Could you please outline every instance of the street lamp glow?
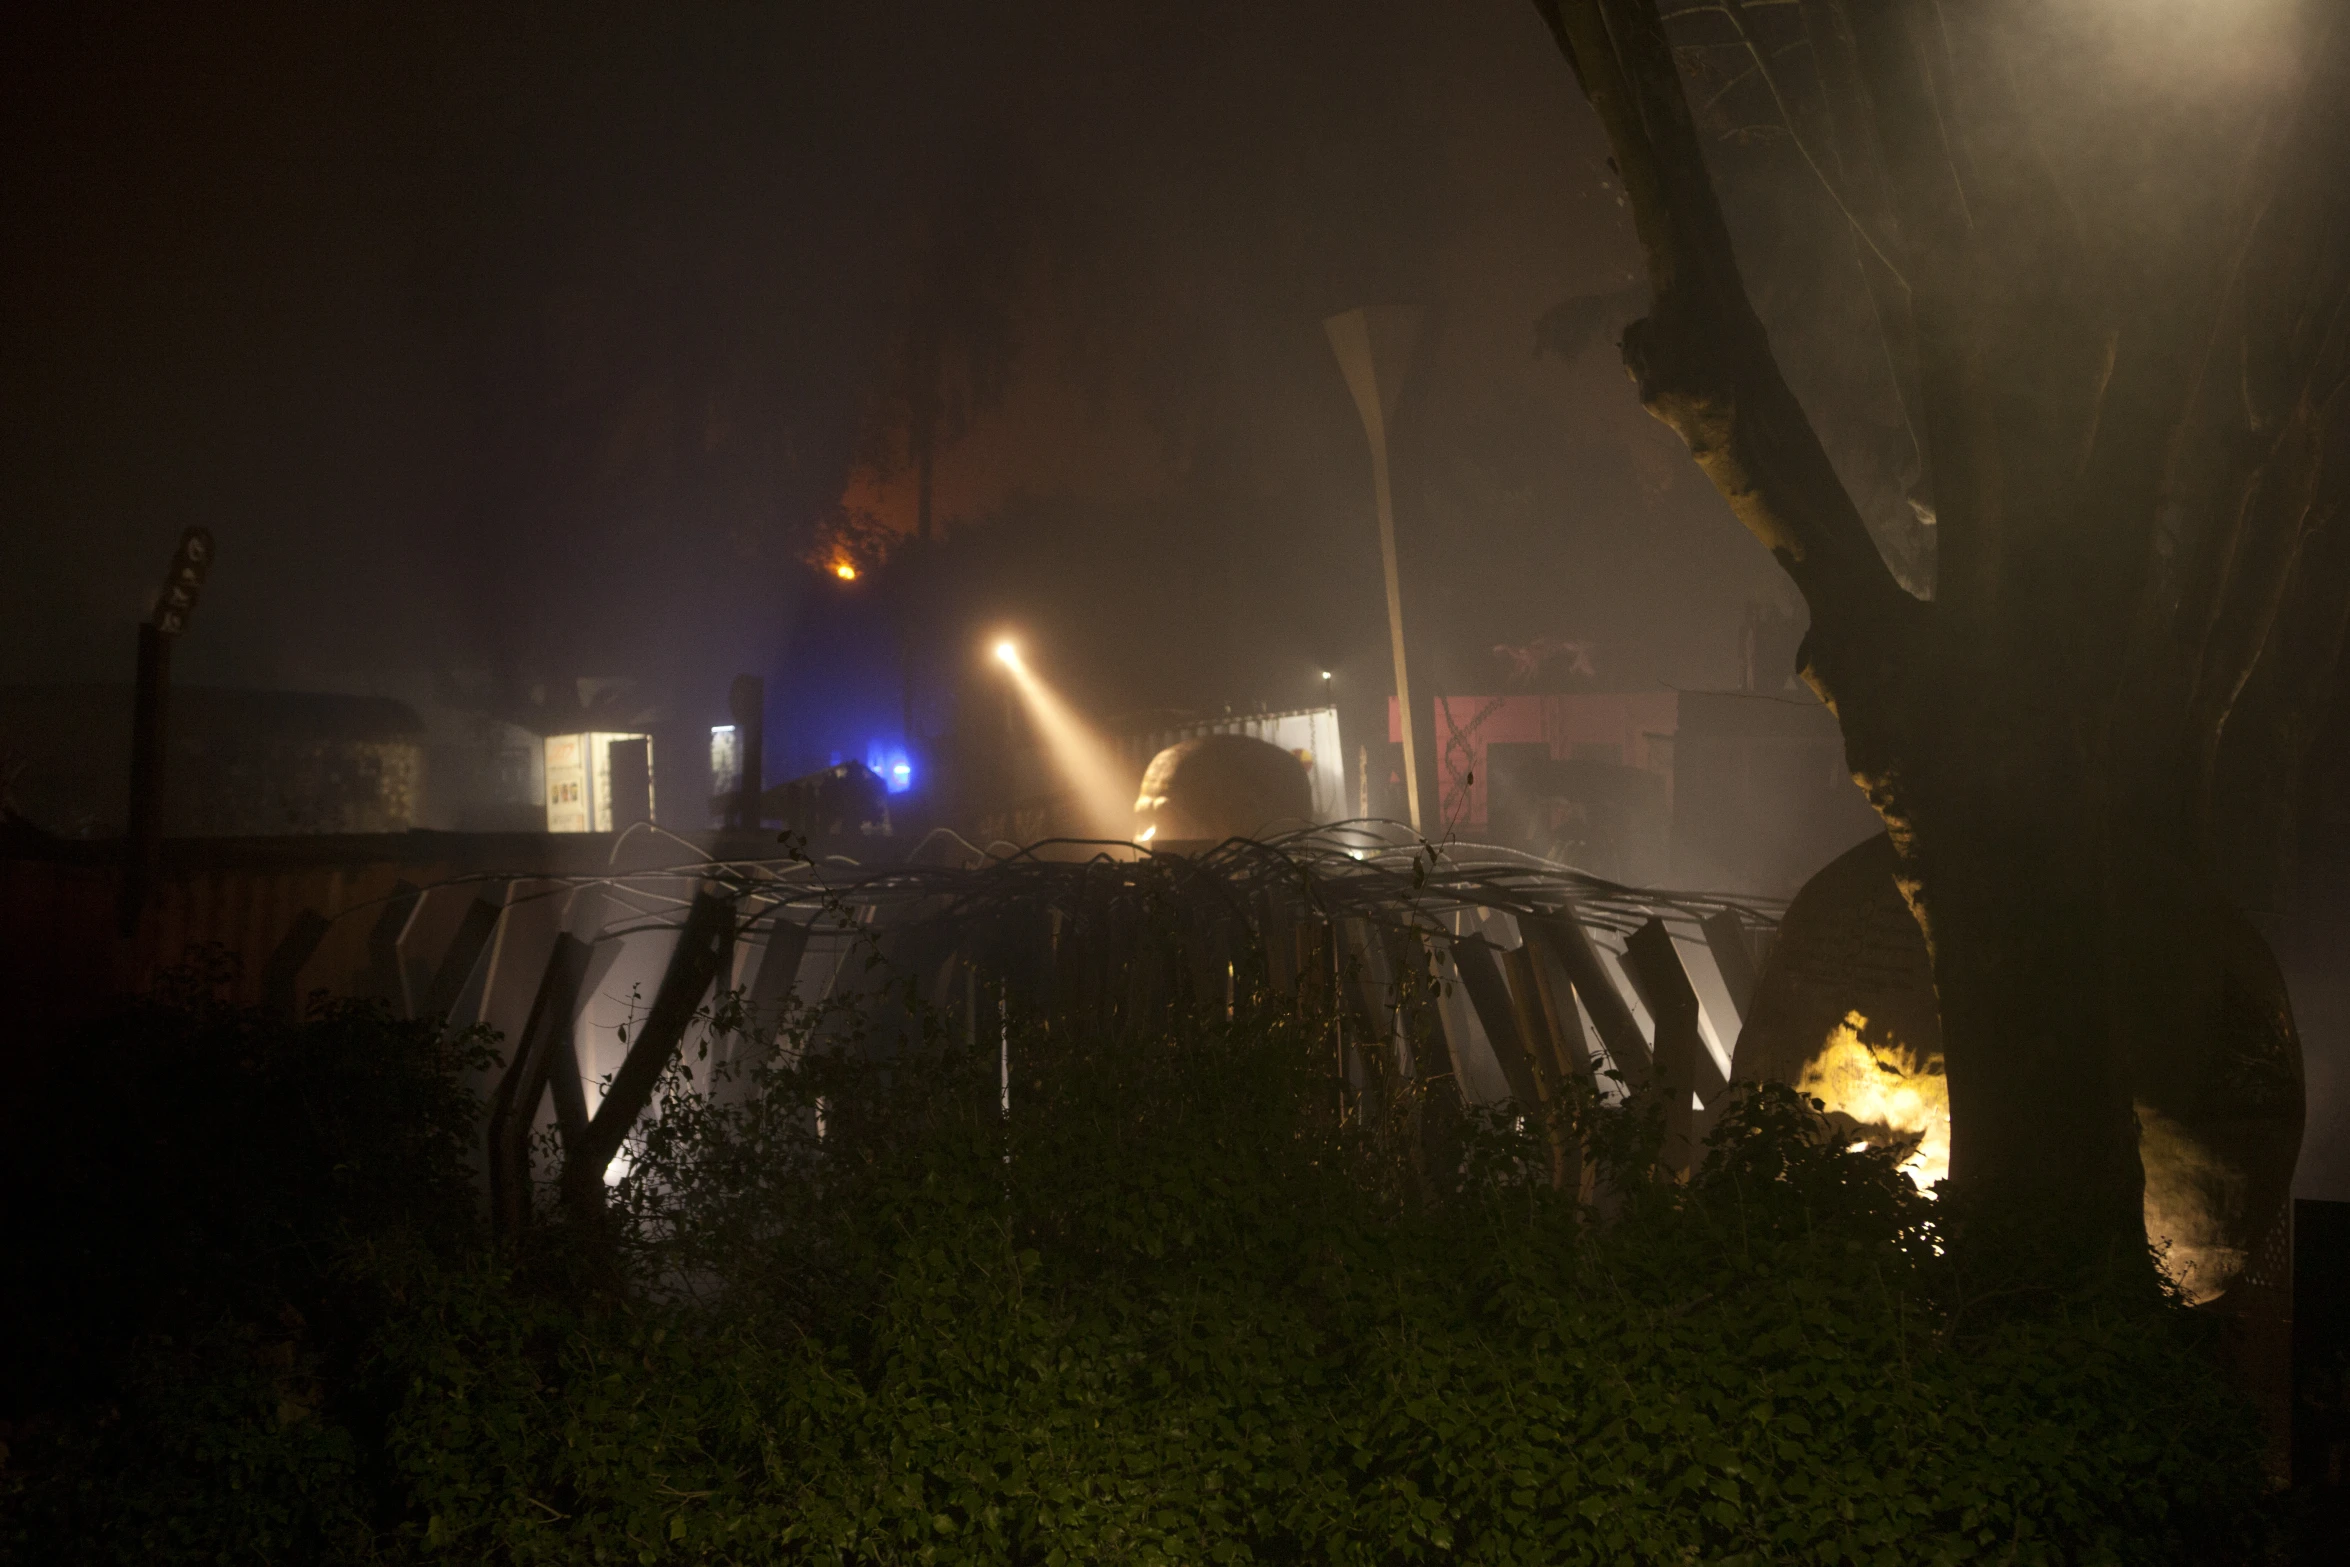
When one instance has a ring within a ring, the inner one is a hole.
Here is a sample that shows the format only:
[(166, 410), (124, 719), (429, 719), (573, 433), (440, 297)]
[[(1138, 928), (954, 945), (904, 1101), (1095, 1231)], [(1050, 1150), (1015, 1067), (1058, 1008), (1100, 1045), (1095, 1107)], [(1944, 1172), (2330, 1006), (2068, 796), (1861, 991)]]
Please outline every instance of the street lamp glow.
[(839, 579), (845, 581), (855, 581), (859, 574), (858, 567), (845, 559), (832, 564), (831, 571)]
[(1018, 654), (1015, 644), (1008, 639), (999, 642), (993, 650), (995, 658), (1009, 666), (1018, 666)]

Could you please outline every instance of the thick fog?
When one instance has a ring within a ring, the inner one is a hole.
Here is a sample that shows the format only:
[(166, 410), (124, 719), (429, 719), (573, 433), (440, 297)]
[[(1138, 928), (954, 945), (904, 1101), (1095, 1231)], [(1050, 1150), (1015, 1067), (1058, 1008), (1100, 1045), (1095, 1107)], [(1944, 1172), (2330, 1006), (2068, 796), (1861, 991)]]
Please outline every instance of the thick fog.
[(897, 642), (886, 572), (848, 587), (812, 568), (832, 536), (914, 527), (900, 393), (925, 329), (947, 374), (933, 509), (956, 562), (918, 661), (930, 687), (952, 689), (965, 621), (1014, 620), (1070, 688), (1099, 710), (1307, 700), (1325, 667), (1368, 689), (1385, 652), (1365, 442), (1319, 321), (1349, 306), (1404, 299), (1432, 309), (1398, 435), (1409, 603), (1447, 685), (1482, 690), (1505, 675), (1495, 645), (1577, 641), (1609, 685), (1730, 683), (1743, 603), (1784, 594), (1768, 560), (1630, 397), (1604, 333), (1537, 355), (1536, 323), (1563, 299), (1623, 289), (1638, 261), (1595, 126), (1530, 7), (1454, 7), (721, 7), (446, 14), (244, 7), (131, 18), (52, 11), (8, 51), (5, 417), (0, 493), (14, 560), (0, 579), (0, 680), (126, 679), (131, 630), (182, 526), (211, 526), (222, 561), (180, 658), (181, 679), (399, 694), (627, 677), (672, 709), (722, 709), (725, 676), (752, 668), (798, 693), (777, 738), (813, 753), (898, 716)]
[[(1325, 669), (1350, 723), (1373, 724), (1390, 688), (1366, 440), (1320, 323), (1358, 304), (1416, 302), (1429, 320), (1396, 423), (1405, 603), (1433, 691), (1735, 686), (1745, 606), (1795, 604), (1781, 574), (1628, 388), (1612, 340), (1642, 305), (1638, 254), (1597, 125), (1533, 9), (1520, 0), (1105, 7), (1036, 0), (1018, 5), (18, 8), (0, 54), (0, 540), (0, 684), (129, 681), (134, 632), (183, 527), (212, 528), (219, 560), (176, 662), (180, 682), (380, 695), (550, 724), (594, 691), (678, 725), (723, 721), (732, 674), (768, 679), (770, 776), (899, 734), (911, 668), (917, 741), (952, 730), (1002, 632), (1088, 714), (1319, 701)], [(1844, 224), (1731, 71), (1701, 100), (1757, 306), (1864, 512), (1905, 580), (1931, 582), (1930, 507)], [(2227, 89), (2275, 62), (2198, 53), (2196, 30), (2084, 7), (2080, 57)], [(2034, 84), (2074, 128), (2058, 158), (2093, 174), (2124, 132), (2052, 53)], [(2284, 949), (2301, 985), (2345, 923), (2335, 888), (2319, 886)], [(918, 579), (901, 568), (919, 516), (916, 428), (933, 431), (935, 547)], [(2350, 1149), (2326, 1137), (2334, 1057), (2314, 1052), (2313, 1153), (2350, 1176)], [(2338, 1038), (2340, 999), (2326, 991), (2303, 1006)]]

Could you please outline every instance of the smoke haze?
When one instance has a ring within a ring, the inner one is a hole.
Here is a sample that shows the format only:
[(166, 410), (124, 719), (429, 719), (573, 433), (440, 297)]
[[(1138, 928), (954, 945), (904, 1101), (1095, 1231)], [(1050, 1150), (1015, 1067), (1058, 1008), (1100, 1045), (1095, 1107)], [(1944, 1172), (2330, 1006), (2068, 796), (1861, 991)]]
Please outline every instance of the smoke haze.
[[(182, 527), (211, 527), (220, 557), (176, 664), (183, 682), (470, 700), (511, 715), (589, 680), (623, 681), (676, 723), (720, 723), (734, 672), (768, 678), (772, 777), (899, 730), (905, 664), (917, 671), (917, 730), (947, 730), (1000, 630), (1087, 714), (1318, 701), (1327, 669), (1349, 725), (1374, 726), (1390, 688), (1365, 439), (1320, 322), (1359, 304), (1418, 302), (1431, 317), (1398, 417), (1397, 480), (1407, 599), (1433, 691), (1494, 690), (1516, 670), (1622, 690), (1737, 685), (1743, 606), (1794, 601), (1776, 567), (1628, 390), (1612, 337), (1640, 307), (1639, 258), (1596, 122), (1524, 0), (975, 6), (895, 5), (18, 7), (0, 61), (0, 290), (0, 683), (129, 680), (134, 631)], [(1720, 145), (1749, 282), (1806, 402), (1852, 415), (1826, 435), (1889, 556), (1917, 548), (1913, 465), (1834, 208), (1745, 144), (1728, 99)], [(934, 420), (936, 571), (902, 594), (887, 565), (920, 510), (911, 423)], [(2175, 69), (2129, 6), (2082, 12), (2125, 73)], [(821, 569), (839, 551), (862, 563), (854, 584)], [(2273, 69), (2255, 52), (2215, 76)], [(925, 415), (910, 388), (947, 389)]]

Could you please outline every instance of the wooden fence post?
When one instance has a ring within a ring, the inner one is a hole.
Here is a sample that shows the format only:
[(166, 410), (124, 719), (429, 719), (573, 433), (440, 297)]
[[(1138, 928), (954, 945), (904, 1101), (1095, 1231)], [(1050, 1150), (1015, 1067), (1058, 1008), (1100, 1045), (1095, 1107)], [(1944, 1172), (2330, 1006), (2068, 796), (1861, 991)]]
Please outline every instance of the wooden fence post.
[(1562, 969), (1588, 1013), (1604, 1047), (1627, 1088), (1635, 1092), (1647, 1087), (1651, 1079), (1649, 1050), (1627, 1004), (1600, 961), (1573, 905), (1569, 902), (1547, 916), (1523, 918), (1521, 927)]
[(1661, 1163), (1675, 1179), (1686, 1179), (1694, 1161), (1697, 1054), (1703, 1049), (1699, 1026), (1699, 1003), (1662, 918), (1652, 918), (1627, 940), (1627, 966), (1655, 1025), (1654, 1080), (1663, 1104), (1665, 1136)]
[(214, 539), (208, 528), (190, 527), (184, 531), (149, 619), (139, 626), (128, 808), (122, 877), (118, 891), (118, 928), (123, 939), (135, 935), (142, 906), (158, 878), (163, 809), (171, 643), (185, 629), (214, 557)]
[(399, 941), (421, 900), (420, 888), (404, 878), (396, 882), (371, 927), (367, 940), (367, 991), (404, 1016), (406, 1005), (398, 951)]
[[(1558, 1189), (1581, 1189), (1584, 1162), (1572, 1115), (1575, 1108), (1568, 1084), (1589, 1076), (1588, 1057), (1581, 1051), (1580, 1022), (1576, 1022), (1574, 1048), (1570, 1048), (1560, 1027), (1550, 989), (1541, 976), (1536, 950), (1521, 930), (1521, 943), (1501, 956), (1504, 974), (1515, 1009), (1518, 1029), (1545, 1090), (1546, 1137), (1551, 1151), (1553, 1186)], [(1573, 1057), (1583, 1056), (1579, 1069)]]
[(1480, 934), (1455, 935), (1449, 944), (1454, 967), (1522, 1114), (1541, 1117), (1549, 1099), (1526, 1044), (1519, 1035), (1517, 1012), (1495, 959), (1493, 946)]
[[(488, 1165), (493, 1232), (501, 1249), (509, 1249), (520, 1240), (530, 1213), (530, 1135), (539, 1104), (554, 1079), (559, 1120), (563, 1123), (567, 1146), (575, 1140), (565, 1101), (582, 1102), (572, 1031), (579, 991), (587, 970), (590, 947), (567, 933), (557, 936), (525, 1026), (494, 1095), (488, 1131)], [(569, 1078), (568, 1097), (559, 1079)]]
[(652, 1004), (606, 1094), (590, 1120), (578, 1145), (566, 1158), (564, 1176), (565, 1193), (584, 1212), (601, 1209), (603, 1175), (654, 1094), (670, 1055), (680, 1042), (716, 975), (721, 934), (731, 925), (734, 905), (730, 896), (706, 883), (697, 893)]
[(1742, 1024), (1750, 1008), (1757, 979), (1756, 967), (1751, 948), (1737, 915), (1733, 910), (1723, 909), (1708, 917), (1702, 924), (1702, 930), (1738, 1020)]
[(493, 937), (504, 909), (498, 904), (477, 896), (466, 912), (436, 968), (420, 1016), (445, 1018), (458, 1000), (482, 954)]
[(163, 803), (171, 638), (150, 622), (139, 625), (128, 807), (118, 908), (119, 932), (126, 939), (136, 931), (138, 918), (158, 876)]
[(300, 972), (321, 945), (331, 923), (313, 908), (303, 908), (264, 966), (260, 984), (264, 1009), (290, 1021), (299, 1021), (301, 1000), (298, 990)]

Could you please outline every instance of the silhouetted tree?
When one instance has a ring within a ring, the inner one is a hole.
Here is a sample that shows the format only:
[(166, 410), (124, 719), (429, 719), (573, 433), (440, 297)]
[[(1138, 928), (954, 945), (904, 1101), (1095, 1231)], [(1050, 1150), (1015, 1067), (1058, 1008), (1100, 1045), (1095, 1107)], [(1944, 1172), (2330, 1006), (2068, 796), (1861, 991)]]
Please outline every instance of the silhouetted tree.
[(990, 139), (993, 158), (966, 157), (924, 194), (907, 244), (889, 369), (867, 434), (869, 464), (882, 473), (913, 471), (916, 487), (916, 539), (927, 541), (934, 535), (934, 483), (937, 455), (967, 433), (972, 419), (1001, 399), (1019, 356), (1017, 313), (1035, 237), (1036, 216), (1021, 187), (1025, 164), (1018, 149)]
[[(1800, 672), (1840, 718), (1851, 769), (1891, 831), (1902, 890), (1933, 952), (1953, 1108), (1953, 1178), (1994, 1210), (2063, 1222), (2085, 1240), (2130, 1244), (2141, 1231), (2138, 1107), (2196, 1119), (2219, 1164), (2247, 1174), (2253, 1215), (2281, 1201), (2301, 1120), (2297, 1046), (2273, 959), (2230, 890), (2273, 888), (2298, 768), (2338, 660), (2350, 598), (2350, 179), (2350, 24), (2328, 6), (2169, 8), (1902, 0), (1721, 1), (1661, 15), (1655, 0), (1535, 0), (1610, 139), (1650, 274), (1653, 305), (1623, 332), (1622, 353), (1645, 407), (1676, 431), (1742, 522), (1778, 558), (1811, 610)], [(1919, 450), (1914, 499), (1939, 544), (1930, 594), (1896, 576), (1788, 383), (1745, 289), (1675, 43), (1730, 58), (1725, 83), (1767, 93), (1779, 133), (1842, 210)]]

